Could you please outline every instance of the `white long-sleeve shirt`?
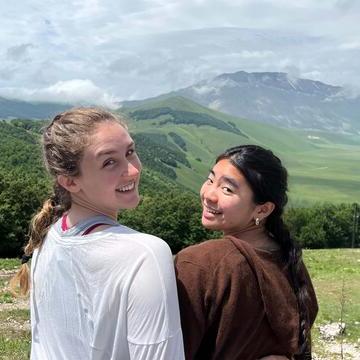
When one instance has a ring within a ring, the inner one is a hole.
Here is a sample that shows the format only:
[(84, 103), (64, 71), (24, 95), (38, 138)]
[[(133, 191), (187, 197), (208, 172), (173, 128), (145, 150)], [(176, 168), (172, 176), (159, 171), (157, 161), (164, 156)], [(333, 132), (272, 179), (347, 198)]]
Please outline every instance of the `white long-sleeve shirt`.
[(115, 226), (84, 236), (62, 236), (58, 223), (51, 227), (42, 247), (34, 253), (31, 272), (32, 283), (31, 294), (32, 360), (170, 360), (184, 360), (184, 354), (174, 270), (171, 252), (167, 244), (157, 237), (137, 232), (124, 226)]

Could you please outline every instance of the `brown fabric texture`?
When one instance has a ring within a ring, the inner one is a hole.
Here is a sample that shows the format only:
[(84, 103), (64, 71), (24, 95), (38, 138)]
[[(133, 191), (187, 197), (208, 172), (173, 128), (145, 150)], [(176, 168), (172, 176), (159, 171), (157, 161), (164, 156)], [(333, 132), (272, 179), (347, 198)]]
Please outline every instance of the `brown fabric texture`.
[[(291, 356), (298, 351), (299, 324), (298, 307), (295, 295), (289, 282), (287, 272), (283, 265), (278, 251), (272, 252), (256, 249), (240, 239), (228, 236), (222, 239), (208, 241), (185, 249), (176, 256), (175, 264), (186, 360), (253, 360), (268, 355), (282, 355)], [(315, 319), (318, 308), (313, 286), (304, 265), (302, 263), (302, 273), (306, 280), (311, 300), (308, 305), (311, 316), (311, 324)]]

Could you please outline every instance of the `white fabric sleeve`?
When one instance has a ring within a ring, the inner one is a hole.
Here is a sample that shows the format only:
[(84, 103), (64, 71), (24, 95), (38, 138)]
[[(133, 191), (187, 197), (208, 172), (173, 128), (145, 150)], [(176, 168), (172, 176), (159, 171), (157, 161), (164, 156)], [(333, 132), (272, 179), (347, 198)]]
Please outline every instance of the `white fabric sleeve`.
[(173, 261), (170, 250), (166, 243), (156, 237), (148, 251), (140, 260), (137, 265), (137, 270), (133, 273), (129, 290), (128, 297), (127, 319), (128, 323), (128, 339), (130, 358), (136, 360), (184, 360), (184, 354), (177, 293)]

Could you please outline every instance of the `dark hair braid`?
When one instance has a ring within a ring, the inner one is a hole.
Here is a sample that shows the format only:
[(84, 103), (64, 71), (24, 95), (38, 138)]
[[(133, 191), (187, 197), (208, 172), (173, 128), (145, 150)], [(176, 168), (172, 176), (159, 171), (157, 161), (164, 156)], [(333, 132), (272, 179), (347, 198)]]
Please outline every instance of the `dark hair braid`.
[(301, 274), (302, 252), (301, 248), (291, 237), (288, 229), (280, 215), (276, 214), (276, 209), (267, 219), (265, 226), (274, 239), (280, 246), (284, 263), (287, 267), (291, 283), (295, 293), (298, 303), (300, 324), (299, 341), (300, 353), (303, 353), (309, 346), (310, 323), (307, 305), (308, 294), (307, 285)]

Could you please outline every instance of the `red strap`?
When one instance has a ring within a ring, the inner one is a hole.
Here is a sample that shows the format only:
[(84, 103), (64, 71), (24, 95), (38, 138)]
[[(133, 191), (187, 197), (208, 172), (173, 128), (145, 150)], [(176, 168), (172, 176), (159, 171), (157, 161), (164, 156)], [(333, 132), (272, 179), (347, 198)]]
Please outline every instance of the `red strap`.
[(68, 230), (67, 221), (66, 223), (67, 218), (67, 214), (64, 214), (62, 218), (61, 228), (63, 232), (64, 231)]
[[(96, 223), (98, 224), (94, 224), (87, 229), (83, 232), (82, 236), (89, 234), (92, 231), (97, 227), (101, 225), (107, 225), (109, 224), (101, 223)], [(62, 218), (61, 228), (63, 232), (69, 229), (67, 225), (67, 214), (64, 214)]]
[(82, 236), (89, 234), (89, 233), (97, 227), (103, 225), (107, 225), (109, 224), (102, 223), (98, 223), (91, 226), (91, 227), (85, 230), (85, 232), (83, 232)]

